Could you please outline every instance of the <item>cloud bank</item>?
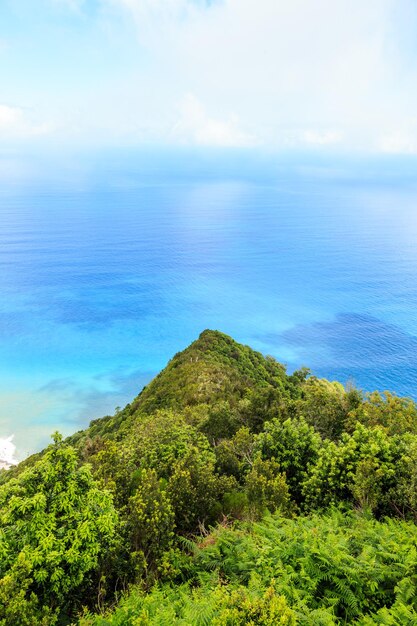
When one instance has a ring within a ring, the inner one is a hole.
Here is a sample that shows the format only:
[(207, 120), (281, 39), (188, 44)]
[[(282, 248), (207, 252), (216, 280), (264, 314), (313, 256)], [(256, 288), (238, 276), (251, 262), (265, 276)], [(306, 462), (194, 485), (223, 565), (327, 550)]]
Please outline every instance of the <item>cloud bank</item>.
[[(78, 140), (87, 137), (97, 140), (231, 146), (263, 145), (276, 148), (336, 149), (408, 153), (417, 153), (417, 127), (415, 115), (417, 104), (417, 4), (412, 0), (315, 0), (212, 0), (42, 0), (37, 16), (27, 0), (22, 0), (19, 16), (26, 24), (35, 59), (21, 58), (17, 43), (6, 29), (10, 15), (4, 15), (1, 38), (8, 41), (6, 56), (16, 71), (5, 79), (4, 90), (21, 107), (36, 111), (41, 128), (50, 128), (47, 120), (57, 120), (58, 134)], [(24, 76), (37, 61), (39, 82), (25, 85), (16, 76)], [(42, 30), (30, 26), (35, 20), (42, 20)], [(22, 134), (18, 121), (9, 126)]]
[(48, 123), (44, 122), (40, 123), (36, 123), (32, 121), (26, 116), (24, 110), (18, 107), (0, 104), (0, 137), (10, 137), (27, 138), (39, 136), (47, 134), (51, 132), (54, 128)]
[(239, 121), (237, 116), (233, 115), (227, 120), (214, 119), (209, 116), (201, 102), (192, 94), (187, 94), (180, 104), (179, 109), (180, 116), (172, 130), (172, 139), (181, 143), (206, 146), (237, 147), (254, 145), (255, 141), (253, 137), (243, 131), (239, 126)]

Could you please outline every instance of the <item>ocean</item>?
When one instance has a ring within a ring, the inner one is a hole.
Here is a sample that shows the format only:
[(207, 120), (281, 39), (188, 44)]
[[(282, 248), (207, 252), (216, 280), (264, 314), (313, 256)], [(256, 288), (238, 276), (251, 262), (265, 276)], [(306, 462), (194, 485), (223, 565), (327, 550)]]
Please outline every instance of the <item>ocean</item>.
[(205, 328), (217, 329), (287, 364), (288, 371), (307, 365), (313, 374), (357, 386), (365, 391), (379, 389), (417, 398), (417, 162), (415, 158), (318, 157), (297, 154), (277, 155), (251, 151), (104, 150), (79, 154), (2, 154), (0, 160), (0, 441), (13, 436), (18, 460), (45, 445), (55, 429), (67, 435), (86, 426), (90, 420), (109, 413), (130, 401), (176, 352), (186, 347)]

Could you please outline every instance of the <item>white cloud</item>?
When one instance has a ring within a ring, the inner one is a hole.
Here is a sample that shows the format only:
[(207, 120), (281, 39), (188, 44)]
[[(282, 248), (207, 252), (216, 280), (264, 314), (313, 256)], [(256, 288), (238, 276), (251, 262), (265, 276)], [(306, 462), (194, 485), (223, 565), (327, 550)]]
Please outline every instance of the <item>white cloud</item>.
[[(231, 112), (235, 113), (243, 127), (263, 144), (279, 146), (288, 145), (288, 135), (292, 133), (292, 141), (300, 145), (339, 146), (374, 149), (383, 129), (392, 126), (395, 118), (408, 118), (417, 107), (417, 65), (408, 58), (415, 47), (416, 32), (410, 26), (417, 12), (412, 0), (315, 0), (258, 0), (227, 0), (210, 4), (185, 0), (105, 0), (129, 13), (137, 26), (139, 46), (152, 61), (152, 70), (157, 78), (152, 84), (171, 111), (183, 92), (195, 93), (210, 113), (210, 120), (194, 104), (188, 115), (195, 126), (183, 119), (179, 124), (200, 143), (209, 143), (210, 139), (227, 142), (234, 134)], [(293, 128), (307, 129), (293, 134)]]
[[(417, 109), (417, 2), (411, 0), (256, 0), (118, 0), (48, 0), (38, 11), (53, 11), (53, 4), (66, 8), (59, 16), (60, 30), (42, 13), (42, 42), (31, 22), (26, 33), (34, 58), (19, 60), (19, 49), (12, 40), (8, 60), (9, 74), (2, 87), (7, 96), (48, 120), (57, 120), (61, 136), (74, 140), (144, 143), (187, 142), (214, 145), (246, 145), (254, 143), (274, 148), (303, 147), (374, 150), (413, 150), (403, 129), (410, 125)], [(28, 122), (25, 110), (26, 135), (31, 126), (45, 133), (51, 126)], [(80, 11), (83, 19), (64, 21), (70, 11)], [(57, 31), (63, 40), (57, 55)], [(40, 67), (39, 80), (31, 80)], [(188, 92), (197, 100), (183, 99)], [(18, 59), (13, 69), (13, 54)]]
[(15, 127), (20, 124), (22, 118), (22, 114), (20, 108), (4, 105), (0, 105), (0, 130), (7, 130), (11, 128)]
[(405, 130), (397, 130), (383, 135), (380, 139), (378, 146), (381, 152), (392, 154), (417, 154), (417, 130), (415, 126)]
[(0, 104), (0, 137), (7, 137), (28, 138), (48, 134), (54, 130), (54, 128), (52, 124), (44, 122), (40, 123), (36, 123), (28, 119), (23, 109), (18, 107)]
[(319, 128), (321, 129), (308, 128), (284, 129), (276, 133), (276, 144), (283, 148), (296, 149), (305, 148), (312, 149), (321, 149), (330, 148), (341, 145), (345, 138), (345, 134), (340, 130)]
[(339, 143), (343, 138), (343, 133), (339, 131), (330, 130), (326, 131), (321, 131), (309, 129), (309, 130), (304, 131), (303, 136), (305, 142), (309, 144), (324, 145)]
[(190, 143), (198, 145), (231, 147), (252, 145), (255, 139), (243, 131), (239, 128), (239, 121), (237, 117), (232, 115), (228, 120), (223, 120), (215, 119), (209, 116), (201, 102), (192, 94), (187, 94), (183, 99), (180, 106), (180, 118), (174, 126), (172, 130), (172, 138), (182, 143)]

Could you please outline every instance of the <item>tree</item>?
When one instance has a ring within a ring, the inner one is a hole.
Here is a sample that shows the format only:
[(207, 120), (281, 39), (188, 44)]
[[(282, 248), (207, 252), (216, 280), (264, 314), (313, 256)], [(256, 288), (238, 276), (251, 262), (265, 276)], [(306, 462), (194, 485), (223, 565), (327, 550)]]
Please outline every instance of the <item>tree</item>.
[(325, 438), (338, 439), (345, 428), (345, 423), (351, 410), (357, 407), (361, 400), (361, 395), (357, 390), (353, 389), (346, 392), (342, 384), (338, 382), (332, 382), (322, 379), (311, 377), (302, 384), (301, 389), (302, 391), (300, 399), (294, 402), (293, 409), (297, 416), (302, 416), (310, 424)]
[(129, 499), (128, 508), (127, 525), (130, 536), (130, 541), (136, 560), (142, 560), (143, 567), (148, 571), (154, 569), (165, 551), (171, 547), (174, 534), (174, 512), (161, 480), (158, 480), (155, 470), (147, 469), (141, 471), (140, 481), (135, 494)]
[(278, 464), (273, 460), (264, 460), (257, 458), (251, 470), (247, 475), (245, 489), (247, 494), (249, 506), (252, 514), (261, 517), (265, 510), (273, 512), (279, 509), (284, 510), (288, 505), (289, 497), (287, 484), (284, 474), (280, 473)]
[(283, 422), (277, 419), (271, 421), (265, 424), (264, 431), (257, 436), (255, 448), (261, 455), (263, 459), (274, 459), (278, 464), (281, 471), (285, 473), (287, 482), (291, 497), (299, 504), (302, 499), (302, 484), (306, 477), (309, 469), (316, 461), (322, 441), (320, 435), (302, 418), (297, 419), (288, 419)]
[(355, 431), (350, 435), (344, 432), (339, 443), (325, 440), (319, 451), (317, 462), (310, 469), (309, 475), (304, 482), (303, 489), (306, 504), (309, 508), (324, 507), (343, 501), (356, 501), (361, 507), (365, 506), (388, 514), (393, 495), (396, 491), (399, 478), (400, 460), (403, 454), (403, 446), (401, 441), (387, 435), (385, 431), (379, 428), (367, 428), (358, 423)]
[(175, 512), (175, 521), (178, 532), (188, 532), (197, 530), (199, 523), (213, 522), (217, 512), (216, 504), (220, 497), (220, 491), (222, 483), (218, 476), (214, 473), (215, 459), (212, 450), (205, 450), (191, 445), (186, 454), (173, 463), (172, 474), (168, 480), (167, 491)]
[(116, 531), (117, 517), (110, 494), (98, 488), (87, 465), (79, 467), (75, 450), (62, 442), (61, 436), (56, 434), (52, 445), (35, 465), (10, 481), (0, 489), (0, 624), (9, 626), (24, 626), (32, 624), (53, 624), (72, 593), (75, 598), (83, 582), (98, 567), (101, 556), (111, 545)]
[(417, 434), (417, 408), (415, 403), (409, 398), (399, 397), (386, 391), (381, 395), (378, 391), (368, 394), (364, 402), (350, 412), (347, 425), (349, 430), (353, 430), (358, 422), (368, 427), (378, 427), (383, 428), (389, 435), (401, 435), (409, 432)]

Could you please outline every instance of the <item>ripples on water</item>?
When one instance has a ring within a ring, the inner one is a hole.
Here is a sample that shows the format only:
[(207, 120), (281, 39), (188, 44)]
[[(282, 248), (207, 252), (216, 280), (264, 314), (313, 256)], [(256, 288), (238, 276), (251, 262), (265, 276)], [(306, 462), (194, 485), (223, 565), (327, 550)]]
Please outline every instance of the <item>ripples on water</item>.
[(414, 162), (383, 161), (311, 165), (301, 157), (290, 162), (235, 154), (207, 156), (184, 154), (167, 156), (111, 155), (58, 162), (44, 160), (34, 174), (31, 159), (0, 161), (0, 294), (0, 436), (15, 433), (20, 456), (43, 445), (54, 428), (69, 433), (130, 400), (175, 352), (189, 344), (203, 328), (216, 328), (288, 364), (290, 369), (306, 364), (318, 375), (355, 383), (363, 389), (388, 389), (417, 398), (416, 328), (417, 278), (417, 188), (414, 182)]

